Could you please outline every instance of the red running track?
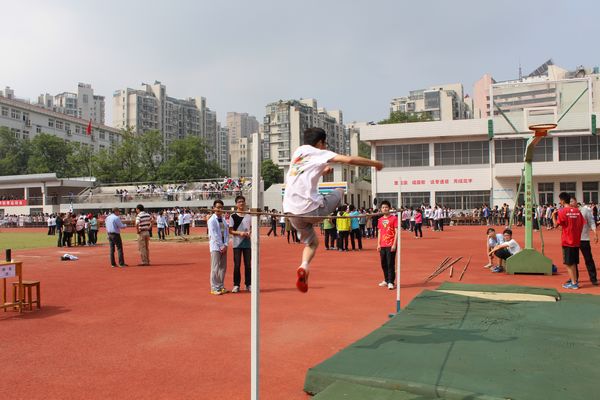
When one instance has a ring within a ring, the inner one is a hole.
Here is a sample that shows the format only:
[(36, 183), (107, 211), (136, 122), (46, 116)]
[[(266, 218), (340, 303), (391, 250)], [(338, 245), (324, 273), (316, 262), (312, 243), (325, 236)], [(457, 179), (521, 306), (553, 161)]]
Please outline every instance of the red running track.
[[(134, 267), (140, 261), (135, 242), (125, 243), (126, 262), (131, 266), (122, 270), (109, 268), (107, 246), (72, 248), (70, 252), (79, 256), (80, 261), (66, 262), (58, 261), (65, 249), (51, 248), (15, 252), (15, 257), (24, 261), (25, 279), (39, 279), (42, 283), (43, 310), (23, 313), (0, 312), (2, 382), (0, 396), (4, 399), (248, 399), (250, 391), (250, 296), (247, 292), (215, 296), (209, 294), (209, 257), (207, 243), (151, 243), (151, 267)], [(395, 309), (395, 292), (376, 286), (382, 277), (374, 240), (364, 239), (365, 249), (361, 252), (342, 253), (320, 249), (312, 265), (309, 291), (305, 295), (295, 289), (295, 270), (299, 263), (302, 246), (288, 243), (282, 237), (266, 237), (263, 232), (261, 239), (261, 399), (308, 399), (302, 389), (306, 370), (379, 327)], [(559, 267), (559, 274), (551, 277), (542, 276), (493, 274), (484, 268), (485, 227), (447, 227), (444, 232), (424, 231), (425, 239), (416, 239), (406, 232), (402, 238), (402, 306), (425, 288), (432, 289), (449, 277), (446, 273), (425, 285), (422, 280), (447, 256), (474, 256), (462, 282), (529, 285), (558, 288), (568, 278), (560, 262), (559, 231), (544, 231), (547, 251)], [(600, 289), (590, 285), (585, 271), (580, 267), (583, 287), (579, 292), (599, 294)], [(231, 289), (232, 265), (230, 256), (226, 282)], [(456, 265), (453, 281), (457, 280), (465, 261)], [(515, 238), (523, 244), (523, 228), (516, 228)], [(593, 245), (594, 254), (599, 262), (598, 245)]]

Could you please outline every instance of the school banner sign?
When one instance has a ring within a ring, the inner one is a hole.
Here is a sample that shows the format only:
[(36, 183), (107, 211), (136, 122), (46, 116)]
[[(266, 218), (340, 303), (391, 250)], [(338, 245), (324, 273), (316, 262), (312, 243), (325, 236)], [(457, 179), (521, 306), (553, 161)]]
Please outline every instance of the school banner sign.
[(27, 200), (22, 199), (20, 200), (0, 200), (0, 206), (27, 206)]

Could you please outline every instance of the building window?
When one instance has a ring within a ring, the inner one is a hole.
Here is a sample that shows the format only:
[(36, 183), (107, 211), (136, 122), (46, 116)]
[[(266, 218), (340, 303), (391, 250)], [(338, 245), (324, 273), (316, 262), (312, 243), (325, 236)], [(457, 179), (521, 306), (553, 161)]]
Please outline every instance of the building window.
[(403, 207), (411, 207), (416, 208), (421, 206), (422, 204), (429, 205), (430, 201), (430, 192), (401, 192), (402, 203)]
[(106, 138), (105, 132), (101, 131), (99, 133), (99, 139), (103, 140), (107, 139)]
[(578, 136), (576, 137), (559, 137), (559, 161), (569, 161), (592, 160), (596, 160), (600, 159), (600, 143), (597, 136)]
[(593, 203), (598, 204), (599, 182), (582, 182), (583, 196), (583, 203), (588, 204)]
[[(495, 147), (495, 163), (519, 163), (523, 162), (525, 153), (526, 141), (525, 139), (504, 139), (494, 141)], [(534, 162), (544, 162), (553, 161), (552, 142), (552, 138), (543, 138), (537, 145), (534, 150)]]
[(550, 182), (539, 182), (538, 185), (538, 192), (539, 204), (542, 205), (550, 204), (554, 204), (554, 183)]
[(450, 191), (446, 192), (435, 192), (435, 204), (455, 210), (472, 210), (476, 208), (480, 208), (484, 203), (489, 203), (490, 195), (490, 191)]
[(59, 129), (63, 129), (63, 121), (57, 120), (55, 124), (56, 128)]
[(1, 109), (1, 115), (4, 117), (8, 117), (9, 113), (9, 108), (7, 107), (2, 106)]
[(55, 120), (51, 118), (49, 118), (48, 122), (48, 126), (50, 127), (54, 127)]
[(566, 192), (573, 197), (575, 197), (576, 189), (576, 182), (560, 182), (560, 192)]
[(11, 109), (11, 118), (16, 119), (21, 119), (21, 112), (19, 110)]
[(429, 166), (429, 144), (423, 144), (393, 145), (376, 146), (376, 159), (383, 162), (386, 167), (406, 167)]
[(42, 131), (42, 130), (41, 126), (36, 126), (36, 133), (41, 133)]
[(396, 192), (385, 192), (381, 193), (377, 193), (376, 198), (377, 203), (376, 207), (379, 208), (382, 201), (386, 200), (391, 203), (392, 208), (397, 208), (398, 204), (398, 193)]
[(485, 164), (489, 163), (489, 145), (487, 141), (473, 141), (469, 142), (434, 143), (435, 165), (458, 165), (481, 164)]

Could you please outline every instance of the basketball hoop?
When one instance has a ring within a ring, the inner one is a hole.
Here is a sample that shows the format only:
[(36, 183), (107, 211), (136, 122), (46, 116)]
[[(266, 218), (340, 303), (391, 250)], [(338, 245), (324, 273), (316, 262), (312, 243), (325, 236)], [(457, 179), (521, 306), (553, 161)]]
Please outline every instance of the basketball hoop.
[(538, 137), (543, 137), (547, 136), (547, 132), (557, 127), (557, 124), (551, 123), (548, 124), (537, 124), (531, 125), (530, 124), (529, 129), (535, 132), (535, 136)]

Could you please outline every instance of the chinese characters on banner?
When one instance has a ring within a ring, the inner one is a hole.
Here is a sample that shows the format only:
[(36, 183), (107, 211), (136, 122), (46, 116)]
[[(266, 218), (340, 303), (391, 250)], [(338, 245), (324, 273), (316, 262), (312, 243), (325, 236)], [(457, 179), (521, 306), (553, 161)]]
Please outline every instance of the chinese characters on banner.
[(455, 178), (453, 179), (444, 178), (440, 179), (430, 179), (426, 180), (422, 179), (398, 180), (394, 180), (394, 186), (403, 185), (401, 186), (414, 185), (444, 185), (452, 183), (455, 184), (471, 184), (474, 180), (471, 178)]
[(27, 204), (27, 200), (22, 199), (20, 200), (0, 200), (0, 206), (26, 206)]

